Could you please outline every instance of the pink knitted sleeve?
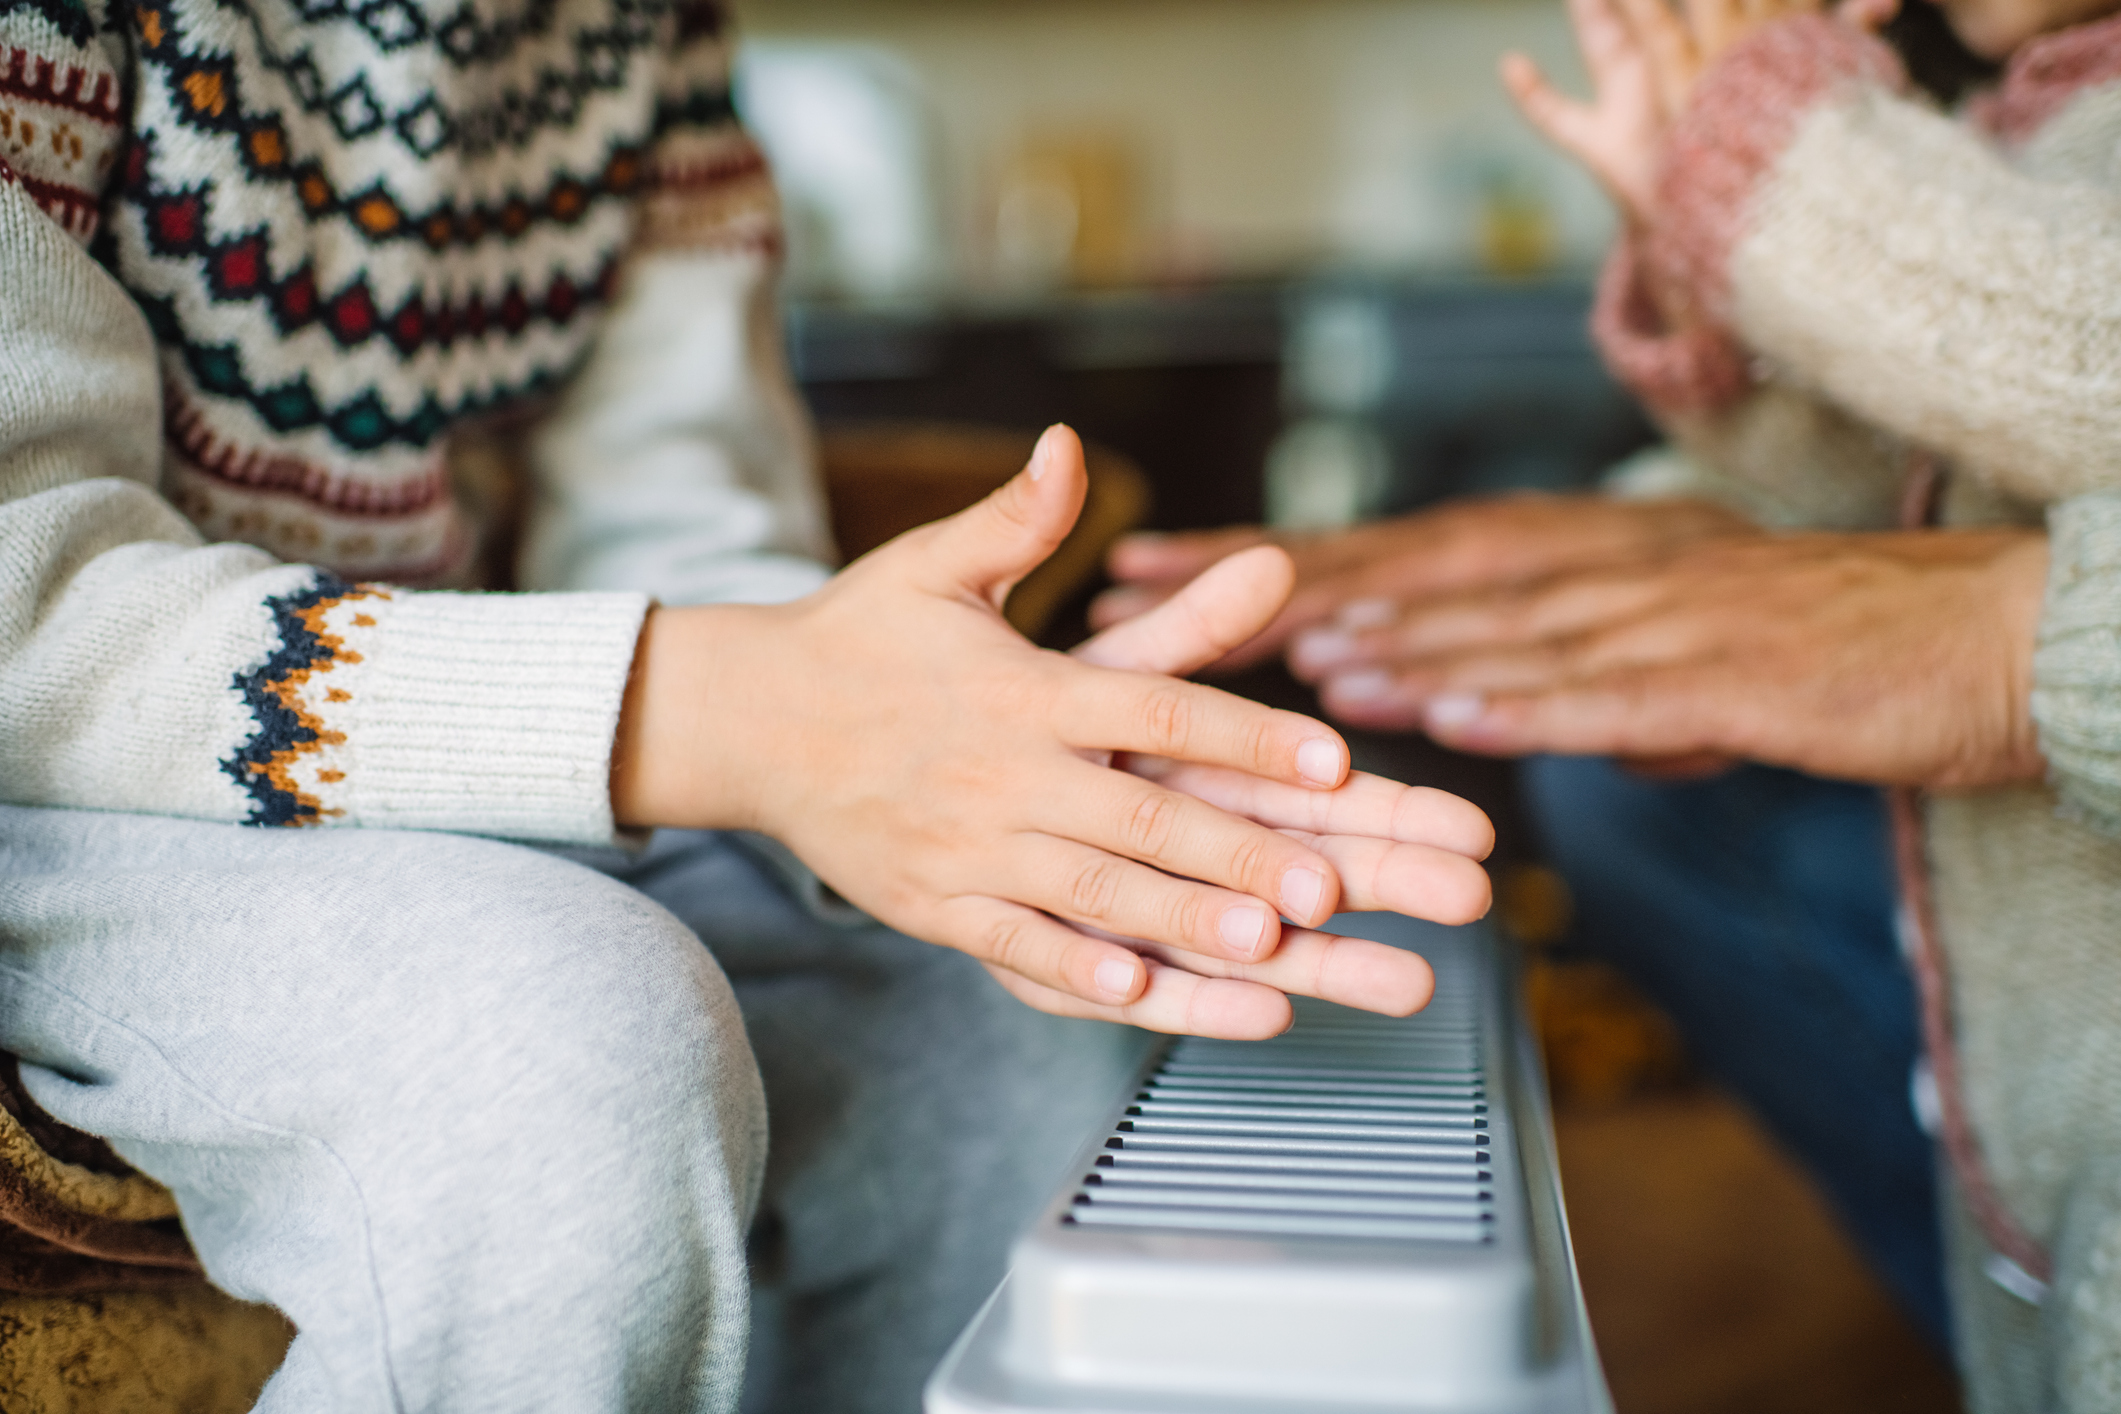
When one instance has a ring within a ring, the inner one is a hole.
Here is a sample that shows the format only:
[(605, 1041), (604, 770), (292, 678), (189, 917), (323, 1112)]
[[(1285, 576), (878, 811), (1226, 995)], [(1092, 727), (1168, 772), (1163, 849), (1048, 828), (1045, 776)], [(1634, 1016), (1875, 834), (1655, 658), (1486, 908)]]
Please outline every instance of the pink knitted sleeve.
[(1708, 70), (1672, 132), (1657, 184), (1658, 216), (1650, 230), (1619, 243), (1601, 279), (1592, 329), (1614, 375), (1660, 411), (1710, 410), (1742, 397), (1751, 385), (1747, 352), (1730, 327), (1730, 260), (1745, 227), (1751, 195), (1814, 108), (1847, 84), (1867, 81), (1898, 90), (1906, 87), (1905, 71), (1891, 49), (1874, 37), (1819, 15), (1801, 15), (1772, 23), (1733, 47)]

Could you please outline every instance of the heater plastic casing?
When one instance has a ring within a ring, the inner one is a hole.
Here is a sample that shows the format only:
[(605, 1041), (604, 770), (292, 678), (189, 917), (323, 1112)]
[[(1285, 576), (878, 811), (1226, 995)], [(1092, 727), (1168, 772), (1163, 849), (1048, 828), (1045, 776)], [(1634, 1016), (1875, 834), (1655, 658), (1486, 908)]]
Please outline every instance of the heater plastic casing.
[(1076, 1161), (1057, 1197), (1015, 1248), (1010, 1275), (940, 1367), (926, 1393), (926, 1414), (1610, 1414), (1611, 1406), (1583, 1309), (1567, 1232), (1542, 1071), (1521, 1007), (1514, 957), (1483, 924), (1454, 930), (1393, 915), (1345, 915), (1329, 927), (1421, 952), (1437, 971), (1437, 996), (1421, 1014), (1399, 1021), (1302, 1000), (1291, 1032), (1270, 1042), (1178, 1041), (1159, 1050)]

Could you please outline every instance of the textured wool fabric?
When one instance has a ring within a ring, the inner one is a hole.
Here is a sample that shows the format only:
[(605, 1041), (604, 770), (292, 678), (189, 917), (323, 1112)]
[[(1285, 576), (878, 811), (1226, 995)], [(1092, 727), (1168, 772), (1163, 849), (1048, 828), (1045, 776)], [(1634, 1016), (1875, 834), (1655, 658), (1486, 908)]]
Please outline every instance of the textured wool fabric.
[(27, 1089), (57, 1119), (105, 1138), (124, 1159), (169, 1188), (206, 1270), (225, 1292), (282, 1310), (300, 1333), (258, 1406), (265, 1414), (407, 1410), (721, 1411), (736, 1407), (748, 1332), (746, 1229), (762, 1180), (766, 1137), (764, 1099), (733, 995), (694, 933), (638, 892), (565, 860), (492, 840), (383, 831), (261, 831), (151, 817), (0, 807), (0, 1045), (22, 1056)]
[(636, 593), (523, 598), (427, 595), (344, 583), (313, 568), (281, 565), (250, 546), (210, 545), (154, 492), (160, 472), (155, 363), (146, 320), (121, 288), (16, 185), (0, 180), (0, 257), (10, 281), (0, 312), (0, 777), (9, 802), (129, 810), (269, 825), (378, 823), (584, 841), (611, 837), (607, 762), (645, 599)]
[[(675, 602), (787, 599), (817, 586), (831, 551), (804, 421), (781, 364), (771, 293), (780, 227), (761, 155), (732, 119), (722, 14), (707, 1), (553, 0), (502, 14), (386, 3), (352, 8), (192, 1), (114, 11), (57, 0), (0, 0), (0, 412), (0, 799), (281, 825), (383, 825), (586, 842), (609, 838), (608, 749), (647, 593)], [(608, 592), (527, 600), (427, 598), (363, 578), (459, 579), (479, 538), (448, 484), (452, 435), (504, 413), (520, 423), (573, 375), (561, 407), (528, 434), (536, 474), (526, 569), (535, 588)], [(314, 566), (302, 569), (204, 539), (243, 543)]]
[(745, 1372), (746, 1220), (759, 1208), (749, 1254), (762, 1287), (745, 1409), (783, 1414), (912, 1414), (924, 1379), (1003, 1274), (1009, 1246), (1139, 1061), (1147, 1038), (1128, 1028), (1048, 1017), (1017, 1004), (972, 959), (868, 924), (839, 928), (815, 918), (730, 838), (666, 831), (644, 854), (583, 853), (597, 868), (501, 842), (389, 832), (273, 832), (144, 817), (0, 808), (0, 1045), (22, 1052), (29, 1089), (58, 1118), (98, 1133), (173, 1193), (208, 1271), (225, 1290), (284, 1309), (301, 1333), (261, 1410), (732, 1410)]
[[(1928, 803), (1929, 851), (1965, 1099), (1984, 1163), (2013, 1219), (2057, 1258), (2052, 1288), (2038, 1307), (1989, 1278), (1992, 1256), (1955, 1197), (1949, 1231), (1955, 1313), (1970, 1405), (1981, 1414), (2109, 1411), (2121, 1381), (2121, 1073), (2121, 719), (2112, 705), (2121, 670), (2121, 175), (2121, 18), (2038, 39), (2015, 55), (1998, 89), (1955, 117), (1908, 96), (1883, 46), (1820, 18), (1771, 25), (1712, 69), (1661, 183), (1669, 226), (1625, 254), (1671, 310), (1708, 319), (1751, 357), (1754, 383), (1744, 391), (1643, 387), (1695, 463), (1763, 483), (1779, 502), (1816, 513), (1783, 523), (1848, 524), (1833, 508), (1871, 506), (1883, 527), (1895, 474), (1916, 447), (1943, 457), (1951, 470), (1941, 508), (1948, 525), (2049, 523), (2053, 564), (2036, 655), (2033, 707), (2053, 785), (1945, 796)], [(1791, 410), (1810, 401), (1820, 436), (1808, 445)], [(1625, 349), (1615, 368), (1677, 366)]]

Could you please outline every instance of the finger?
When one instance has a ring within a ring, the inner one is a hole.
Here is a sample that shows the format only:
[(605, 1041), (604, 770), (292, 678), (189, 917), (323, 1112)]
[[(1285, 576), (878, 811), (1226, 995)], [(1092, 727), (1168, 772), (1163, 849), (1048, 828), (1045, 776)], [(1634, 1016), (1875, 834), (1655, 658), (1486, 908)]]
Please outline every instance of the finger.
[(1142, 948), (1145, 956), (1173, 968), (1205, 976), (1260, 984), (1286, 995), (1311, 997), (1375, 1013), (1406, 1017), (1426, 1006), (1434, 993), (1435, 977), (1427, 961), (1413, 952), (1368, 940), (1312, 930), (1291, 930), (1274, 956), (1259, 963), (1244, 964), (1170, 955), (1153, 947)]
[(1370, 728), (1405, 729), (1451, 723), (1470, 709), (1465, 704), (1493, 697), (1555, 692), (1570, 684), (1670, 665), (1687, 664), (1698, 670), (1725, 658), (1717, 646), (1703, 652), (1700, 623), (1683, 617), (1648, 621), (1612, 631), (1481, 650), (1456, 656), (1352, 668), (1329, 676), (1320, 688), (1321, 702), (1335, 718)]
[(1704, 671), (1691, 667), (1624, 670), (1539, 693), (1466, 694), (1430, 702), (1422, 726), (1438, 741), (1460, 750), (1495, 755), (1519, 755), (1533, 752), (1642, 758), (1727, 755), (1742, 759), (1766, 759), (1742, 728), (1745, 713), (1756, 709), (1757, 695), (1727, 671)]
[(1092, 602), (1087, 616), (1092, 629), (1102, 630), (1119, 624), (1152, 610), (1172, 597), (1184, 584), (1173, 581), (1159, 581), (1152, 584), (1123, 584), (1102, 592)]
[(1757, 0), (1683, 0), (1690, 28), (1695, 36), (1699, 63), (1706, 63), (1722, 53), (1769, 16), (1766, 8)]
[(1504, 86), (1527, 121), (1547, 139), (1595, 172), (1603, 173), (1604, 159), (1595, 110), (1562, 94), (1545, 77), (1532, 60), (1519, 52), (1505, 53), (1499, 69)]
[(1662, 575), (1576, 575), (1556, 583), (1503, 590), (1455, 599), (1399, 613), (1397, 621), (1366, 627), (1346, 613), (1337, 625), (1308, 631), (1291, 644), (1290, 669), (1308, 682), (1362, 667), (1408, 663), (1469, 650), (1487, 651), (1580, 635), (1636, 620), (1673, 597), (1673, 585)]
[(1720, 753), (1697, 752), (1671, 756), (1621, 758), (1620, 763), (1628, 772), (1643, 779), (1660, 782), (1689, 782), (1710, 779), (1727, 773), (1739, 764), (1735, 758)]
[[(1692, 33), (1664, 0), (1619, 0), (1622, 11), (1649, 64), (1662, 108), (1668, 118), (1676, 116), (1683, 108), (1701, 64)], [(1729, 0), (1712, 0), (1714, 4)]]
[(1347, 745), (1327, 726), (1295, 713), (1267, 708), (1213, 688), (1159, 676), (1083, 667), (1065, 677), (1051, 697), (1050, 726), (1054, 736), (1076, 750), (1122, 752), (1231, 767), (1269, 778), (1320, 789), (1335, 789), (1345, 780), (1349, 761)]
[(1197, 576), (1218, 561), (1247, 548), (1267, 542), (1268, 534), (1264, 528), (1248, 526), (1201, 532), (1171, 533), (1143, 532), (1119, 538), (1107, 556), (1107, 572), (1118, 581), (1153, 581), (1186, 580)]
[(991, 965), (988, 970), (1012, 995), (1039, 1010), (1057, 1015), (1120, 1022), (1163, 1034), (1197, 1035), (1229, 1040), (1266, 1040), (1284, 1033), (1293, 1022), (1293, 1012), (1285, 995), (1269, 987), (1237, 980), (1208, 978), (1151, 962), (1148, 985), (1140, 999), (1125, 1006), (1094, 1003)]
[(1899, 0), (1845, 0), (1835, 11), (1837, 19), (1856, 28), (1875, 34), (1882, 30), (1898, 14), (1900, 7)]
[(1423, 723), (1435, 704), (1443, 703), (1446, 716), (1453, 710), (1448, 703), (1472, 696), (1548, 691), (1586, 676), (1584, 647), (1576, 641), (1557, 640), (1420, 663), (1358, 668), (1330, 676), (1320, 687), (1320, 700), (1337, 719), (1376, 726), (1378, 713), (1389, 713), (1391, 720), (1409, 726)]
[(1013, 587), (1053, 553), (1074, 526), (1088, 490), (1082, 445), (1071, 429), (1055, 425), (1042, 436), (1025, 469), (980, 502), (957, 515), (913, 533), (904, 539), (919, 546), (926, 585), (933, 592), (975, 596), (999, 610)]
[(1452, 851), (1361, 836), (1341, 835), (1323, 836), (1288, 831), (1293, 838), (1312, 847), (1331, 862), (1342, 884), (1341, 909), (1347, 912), (1392, 912), (1452, 926), (1474, 922), (1486, 915), (1492, 905), (1492, 885), (1486, 870), (1472, 859)]
[(1053, 990), (1098, 1006), (1124, 1007), (1141, 997), (1148, 983), (1148, 970), (1134, 951), (1108, 939), (1091, 937), (1027, 906), (991, 897), (968, 895), (946, 900), (922, 935)]
[(1260, 545), (1219, 561), (1157, 609), (1098, 635), (1076, 649), (1073, 655), (1082, 661), (1109, 668), (1183, 676), (1219, 660), (1257, 635), (1284, 605), (1294, 582), (1295, 568), (1288, 554), (1276, 546)]
[[(1217, 950), (1210, 939), (1231, 941), (1224, 954), (1248, 959), (1272, 950), (1273, 929), (1260, 936), (1250, 915), (1274, 910), (1305, 926), (1321, 922), (1338, 908), (1338, 881), (1321, 855), (1280, 833), (1209, 805), (1191, 796), (1125, 773), (1084, 765), (1068, 799), (1055, 802), (1047, 829), (1088, 854), (1066, 856), (1071, 867), (1085, 871), (1067, 890), (1095, 897), (1097, 891), (1139, 886), (1143, 882), (1103, 868), (1102, 861), (1149, 864), (1148, 877), (1166, 884), (1159, 907), (1197, 907), (1209, 911), (1192, 927), (1156, 914), (1124, 916), (1110, 910), (1039, 903), (1052, 911), (1134, 937), (1174, 943), (1203, 951)], [(1213, 898), (1174, 891), (1196, 891), (1210, 885)], [(1257, 947), (1236, 941), (1261, 936)]]
[[(1152, 774), (1157, 783), (1273, 829), (1292, 829), (1318, 835), (1365, 836), (1385, 841), (1428, 846), (1477, 860), (1486, 858), (1495, 841), (1493, 825), (1479, 808), (1458, 797), (1432, 788), (1407, 786), (1369, 773), (1353, 773), (1342, 787), (1331, 792), (1306, 790), (1219, 767), (1175, 765)], [(1344, 901), (1342, 907), (1368, 907)]]

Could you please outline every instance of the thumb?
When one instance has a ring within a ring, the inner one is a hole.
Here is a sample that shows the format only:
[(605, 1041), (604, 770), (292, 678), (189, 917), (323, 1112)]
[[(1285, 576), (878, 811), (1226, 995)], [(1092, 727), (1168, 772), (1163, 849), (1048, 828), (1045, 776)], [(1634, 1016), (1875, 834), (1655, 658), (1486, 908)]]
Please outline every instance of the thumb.
[(1082, 445), (1073, 430), (1056, 424), (1042, 435), (1025, 469), (974, 506), (936, 525), (926, 560), (929, 587), (939, 593), (964, 593), (983, 599), (999, 610), (1013, 587), (1054, 552), (1076, 524), (1087, 490), (1087, 475)]

